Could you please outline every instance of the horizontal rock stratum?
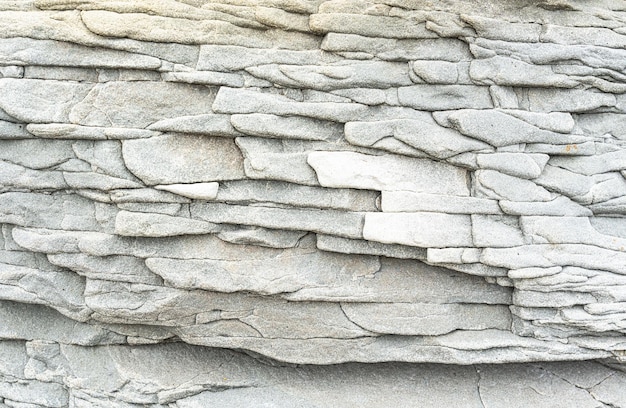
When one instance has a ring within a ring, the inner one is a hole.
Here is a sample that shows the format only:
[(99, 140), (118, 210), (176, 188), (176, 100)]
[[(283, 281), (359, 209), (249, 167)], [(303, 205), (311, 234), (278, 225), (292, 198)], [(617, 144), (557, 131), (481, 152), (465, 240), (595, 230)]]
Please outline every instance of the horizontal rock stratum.
[[(267, 403), (280, 407), (427, 405), (411, 375), (443, 384), (430, 398), (434, 406), (503, 406), (626, 407), (624, 357), (626, 353), (626, 8), (621, 0), (422, 1), (418, 0), (193, 0), (132, 1), (0, 0), (0, 408), (242, 406)], [(534, 389), (539, 396), (511, 390), (512, 384)], [(571, 400), (546, 398), (550, 394), (571, 395)], [(454, 401), (443, 388), (462, 394)], [(377, 393), (363, 385), (377, 382)]]

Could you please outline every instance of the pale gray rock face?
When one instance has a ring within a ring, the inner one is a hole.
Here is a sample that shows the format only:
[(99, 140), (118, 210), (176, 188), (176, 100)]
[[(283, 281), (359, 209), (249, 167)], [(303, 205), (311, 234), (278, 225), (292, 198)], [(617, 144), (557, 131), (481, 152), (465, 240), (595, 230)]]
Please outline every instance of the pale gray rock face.
[(86, 97), (73, 106), (69, 116), (72, 123), (89, 126), (104, 126), (144, 128), (160, 120), (211, 112), (210, 107), (215, 94), (210, 88), (190, 85), (164, 82), (138, 82), (114, 81), (94, 86)]
[(455, 109), (471, 108), (484, 109), (493, 107), (488, 88), (468, 85), (415, 85), (410, 87), (402, 87), (398, 89), (398, 97), (400, 104), (419, 110), (430, 111), (441, 111)]
[(31, 79), (0, 78), (0, 91), (3, 96), (0, 102), (0, 107), (10, 115), (20, 121), (28, 123), (47, 123), (51, 122), (68, 123), (71, 112), (75, 104), (80, 103), (95, 85), (61, 81), (46, 81)]
[(429, 115), (425, 115), (424, 120), (395, 120), (371, 122), (348, 122), (345, 127), (345, 136), (348, 141), (360, 146), (371, 146), (376, 147), (377, 143), (387, 138), (394, 138), (418, 150), (438, 159), (445, 159), (463, 153), (471, 151), (492, 150), (491, 146), (476, 140), (468, 138), (451, 129), (438, 126)]
[[(390, 191), (406, 190), (410, 191), (464, 196), (469, 195), (466, 178), (468, 174), (463, 170), (446, 164), (424, 159), (415, 159), (393, 155), (375, 156), (350, 152), (311, 152), (306, 160), (315, 171), (320, 184), (325, 187), (340, 188), (351, 188)], [(401, 176), (408, 173), (415, 175), (408, 179)]]
[(144, 69), (158, 69), (162, 63), (160, 59), (154, 57), (115, 50), (105, 49), (96, 49), (66, 42), (39, 40), (28, 38), (7, 38), (0, 41), (0, 62), (16, 64), (27, 66), (53, 66), (115, 68)]
[(283, 139), (326, 140), (333, 141), (342, 138), (343, 134), (341, 126), (335, 123), (320, 121), (303, 117), (287, 117), (274, 115), (254, 114), (247, 115), (232, 115), (231, 120), (233, 126), (240, 132), (253, 136)]
[[(203, 137), (205, 136), (169, 134), (146, 139), (124, 141), (122, 153), (126, 164), (131, 172), (148, 185), (207, 182), (226, 180), (240, 179), (244, 177), (243, 166), (243, 159), (239, 150), (232, 139)], [(146, 151), (150, 152), (149, 156), (144, 155)]]
[(335, 407), (625, 407), (626, 297), (626, 10), (620, 0), (547, 0), (542, 2), (362, 0), (190, 0), (134, 1), (0, 0), (0, 408), (192, 408), (210, 406)]

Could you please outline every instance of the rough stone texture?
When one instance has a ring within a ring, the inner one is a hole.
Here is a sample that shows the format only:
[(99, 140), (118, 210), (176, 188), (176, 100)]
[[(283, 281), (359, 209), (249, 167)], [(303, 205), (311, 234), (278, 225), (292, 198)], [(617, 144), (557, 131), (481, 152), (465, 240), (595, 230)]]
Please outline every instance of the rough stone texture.
[(0, 0), (0, 408), (171, 407), (175, 408), (260, 406), (283, 407), (626, 407), (626, 112), (626, 8), (621, 0), (470, 1), (252, 0), (177, 1)]

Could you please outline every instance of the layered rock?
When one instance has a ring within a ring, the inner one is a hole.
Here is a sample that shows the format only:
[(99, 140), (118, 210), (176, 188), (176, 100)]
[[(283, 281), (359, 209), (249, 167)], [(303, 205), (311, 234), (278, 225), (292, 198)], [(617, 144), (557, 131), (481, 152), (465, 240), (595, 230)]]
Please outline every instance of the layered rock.
[[(367, 363), (394, 379), (413, 366), (383, 362), (469, 364), (594, 360), (618, 364), (626, 351), (626, 130), (626, 11), (620, 1), (462, 2), (433, 3), (397, 0), (259, 1), (130, 2), (37, 0), (0, 2), (0, 293), (2, 319), (0, 353), (8, 356), (0, 374), (0, 406), (97, 406), (112, 401), (121, 404), (171, 404), (186, 407), (302, 393), (288, 405), (322, 404), (296, 381), (286, 390), (276, 386), (298, 369), (271, 369), (229, 350), (244, 351), (257, 358), (292, 364)], [(492, 377), (501, 372), (531, 382), (524, 372), (551, 372), (557, 388), (581, 394), (576, 406), (626, 406), (613, 392), (624, 380), (607, 367), (591, 362), (582, 364), (592, 381), (563, 376), (570, 363), (480, 367)], [(205, 370), (232, 360), (260, 371), (256, 375), (210, 374)], [(151, 358), (166, 361), (187, 380), (153, 377)], [(99, 375), (81, 372), (85, 358), (100, 362)], [(321, 388), (327, 367), (305, 368)], [(115, 365), (116, 377), (104, 385), (92, 381)], [(365, 365), (347, 365), (357, 378), (371, 378)], [(460, 368), (473, 391), (476, 371)], [(186, 371), (188, 356), (198, 356), (198, 365)]]

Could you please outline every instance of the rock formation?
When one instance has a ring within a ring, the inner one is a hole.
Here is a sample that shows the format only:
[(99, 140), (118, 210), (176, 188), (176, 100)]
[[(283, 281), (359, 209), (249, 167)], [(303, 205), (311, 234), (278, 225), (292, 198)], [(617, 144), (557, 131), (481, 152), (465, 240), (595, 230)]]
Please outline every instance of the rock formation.
[(626, 407), (626, 374), (619, 371), (626, 351), (626, 6), (621, 0), (426, 1), (422, 0), (0, 0), (0, 407), (166, 407), (243, 406), (268, 400), (277, 407), (424, 406), (428, 392), (433, 406), (505, 406)]

